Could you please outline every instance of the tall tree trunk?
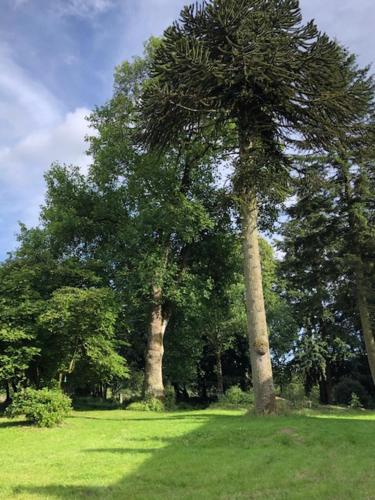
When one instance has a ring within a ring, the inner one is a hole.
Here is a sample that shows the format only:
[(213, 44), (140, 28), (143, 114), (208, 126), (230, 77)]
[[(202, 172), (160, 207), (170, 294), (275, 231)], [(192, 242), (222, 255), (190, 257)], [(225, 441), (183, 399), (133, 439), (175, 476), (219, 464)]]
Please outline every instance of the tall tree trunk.
[[(326, 366), (324, 378), (319, 382), (320, 396), (320, 402), (323, 404), (331, 404), (333, 399), (332, 394), (333, 387), (332, 386), (332, 374), (331, 363), (329, 359), (326, 359)], [(332, 345), (332, 340), (329, 328), (327, 328), (327, 325), (323, 318), (325, 309), (323, 301), (321, 305), (320, 322), (320, 332), (323, 340), (327, 342), (328, 345)]]
[(162, 292), (160, 287), (153, 287), (153, 298), (150, 319), (149, 332), (146, 353), (145, 380), (144, 389), (145, 395), (150, 395), (157, 398), (164, 398), (164, 389), (162, 373), (162, 365), (164, 350), (163, 342), (165, 332), (169, 319), (163, 316), (162, 299)]
[(261, 265), (257, 226), (257, 200), (255, 194), (249, 194), (242, 202), (242, 223), (244, 268), (249, 344), (250, 344), (250, 356), (256, 408), (257, 413), (261, 414), (274, 412), (276, 404), (269, 345), (263, 290)]
[(234, 180), (234, 189), (239, 201), (242, 223), (242, 238), (244, 265), (244, 272), (246, 296), (247, 321), (252, 378), (255, 400), (255, 409), (258, 414), (274, 413), (276, 409), (276, 400), (274, 387), (263, 291), (262, 274), (257, 225), (258, 221), (257, 190), (257, 171), (262, 162), (267, 160), (264, 153), (264, 145), (261, 137), (257, 137), (252, 134), (253, 125), (251, 113), (245, 108), (240, 111), (238, 118), (239, 161)]
[(366, 348), (368, 361), (374, 385), (375, 385), (375, 337), (372, 325), (370, 312), (369, 309), (367, 297), (365, 280), (362, 262), (359, 262), (356, 267), (356, 293), (357, 303), (360, 315), (361, 325)]
[(216, 352), (216, 365), (217, 385), (217, 393), (219, 399), (224, 393), (223, 375), (222, 366), (221, 352), (219, 348)]
[[(162, 370), (162, 365), (164, 350), (163, 344), (165, 331), (172, 313), (163, 314), (162, 299), (162, 288), (154, 286), (152, 292), (152, 309), (151, 311), (147, 347), (146, 350), (144, 390), (144, 395), (150, 395), (157, 398), (164, 398), (164, 390)], [(183, 169), (179, 191), (185, 197), (189, 191), (191, 184), (191, 173), (194, 165), (200, 161), (200, 156), (196, 157), (187, 155), (185, 159), (185, 164)], [(187, 267), (188, 253), (185, 247), (181, 252), (182, 259), (181, 266), (181, 272)], [(165, 247), (164, 264), (164, 271), (168, 265), (169, 256), (172, 250), (169, 244)]]

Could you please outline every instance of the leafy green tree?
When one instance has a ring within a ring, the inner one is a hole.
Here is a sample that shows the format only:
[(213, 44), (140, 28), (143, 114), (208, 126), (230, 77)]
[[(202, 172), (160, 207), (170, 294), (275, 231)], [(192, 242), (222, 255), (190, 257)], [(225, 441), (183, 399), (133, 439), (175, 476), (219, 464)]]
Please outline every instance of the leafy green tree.
[[(40, 353), (40, 345), (38, 339), (38, 330), (36, 326), (36, 320), (43, 308), (43, 299), (42, 290), (45, 285), (45, 270), (47, 266), (43, 264), (41, 260), (37, 263), (20, 251), (17, 255), (11, 255), (0, 266), (0, 383), (5, 387), (8, 401), (12, 392), (19, 390), (23, 385), (27, 384)], [(22, 227), (21, 238), (26, 239), (26, 229)], [(35, 234), (37, 240), (39, 241), (39, 234)]]
[(39, 353), (40, 349), (35, 346), (35, 339), (29, 334), (11, 327), (0, 327), (0, 384), (4, 386), (6, 391), (7, 403), (11, 398), (11, 386), (15, 391), (26, 381), (27, 377), (26, 373), (29, 368), (32, 361)]
[[(52, 243), (51, 236), (45, 227), (31, 229), (21, 226), (19, 237), (19, 247), (0, 267), (0, 326), (6, 334), (6, 343), (2, 344), (7, 352), (12, 348), (17, 359), (21, 360), (20, 352), (22, 346), (25, 350), (23, 365), (29, 364), (22, 378), (22, 382), (10, 383), (15, 391), (24, 385), (33, 385), (37, 387), (48, 385), (56, 373), (56, 366), (59, 362), (46, 339), (45, 334), (38, 321), (39, 316), (43, 313), (52, 294), (56, 290), (66, 286), (85, 288), (99, 285), (101, 278), (98, 274), (98, 265), (87, 259), (83, 260), (71, 253), (59, 254)], [(29, 357), (25, 351), (29, 349), (38, 351), (38, 356)], [(9, 344), (14, 333), (14, 343)]]
[(54, 292), (48, 302), (46, 309), (39, 318), (39, 324), (49, 333), (45, 341), (58, 361), (57, 370), (58, 379), (61, 386), (65, 376), (72, 374), (78, 362), (83, 359), (87, 361), (92, 369), (99, 374), (99, 379), (108, 382), (115, 377), (120, 378), (126, 378), (127, 372), (124, 359), (116, 352), (115, 335), (115, 324), (117, 316), (117, 304), (111, 290), (98, 288), (84, 289), (65, 287)]
[(202, 280), (196, 272), (191, 271), (191, 256), (198, 242), (207, 235), (215, 224), (215, 180), (210, 167), (210, 152), (208, 146), (181, 135), (182, 150), (172, 149), (162, 155), (149, 154), (137, 147), (134, 137), (134, 124), (138, 122), (135, 110), (139, 90), (148, 74), (148, 61), (156, 41), (147, 46), (146, 57), (118, 67), (115, 74), (115, 92), (110, 102), (92, 114), (90, 121), (96, 132), (89, 140), (89, 150), (93, 158), (88, 177), (82, 176), (77, 169), (55, 165), (47, 175), (47, 200), (41, 216), (60, 255), (71, 255), (98, 267), (98, 273), (106, 284), (114, 289), (123, 306), (121, 313), (130, 329), (135, 348), (144, 351), (145, 375), (145, 392), (157, 397), (163, 397), (164, 387), (162, 368), (165, 332), (175, 308), (191, 307), (210, 287), (209, 279)]
[(275, 399), (262, 284), (257, 226), (259, 206), (276, 203), (284, 196), (289, 177), (289, 165), (284, 148), (287, 142), (307, 147), (324, 146), (341, 135), (347, 126), (352, 127), (371, 97), (371, 83), (366, 78), (366, 73), (358, 70), (353, 59), (340, 46), (318, 30), (313, 22), (303, 25), (298, 0), (213, 0), (184, 7), (180, 20), (166, 30), (161, 45), (157, 48), (152, 65), (152, 80), (145, 89), (142, 100), (142, 139), (151, 146), (162, 147), (178, 142), (182, 130), (192, 130), (203, 137), (210, 128), (215, 130), (217, 137), (227, 137), (229, 131), (233, 130), (233, 141), (230, 148), (232, 154), (236, 156), (233, 186), (242, 220), (243, 246), (251, 361), (257, 411), (261, 413), (275, 411)]
[[(244, 351), (246, 343), (246, 319), (245, 290), (242, 275), (241, 241), (237, 229), (232, 234), (224, 230), (221, 234), (213, 230), (212, 237), (202, 241), (193, 257), (194, 265), (201, 274), (206, 273), (211, 282), (211, 288), (204, 299), (187, 313), (186, 309), (177, 312), (171, 322), (166, 338), (166, 375), (168, 380), (175, 384), (180, 397), (186, 398), (186, 388), (192, 394), (200, 394), (202, 398), (210, 397), (214, 394), (221, 394), (222, 389), (239, 383), (245, 390), (249, 384), (249, 360)], [(271, 246), (262, 238), (260, 242), (262, 259), (263, 281), (267, 311), (269, 316), (269, 328), (272, 341), (272, 357), (276, 367), (277, 381), (281, 378), (297, 337), (297, 324), (292, 317), (292, 311), (285, 298), (285, 293), (278, 274), (278, 263), (275, 258)], [(224, 228), (225, 224), (221, 223), (219, 227)]]
[(222, 357), (228, 350), (235, 347), (237, 336), (243, 336), (245, 323), (245, 309), (243, 284), (241, 280), (241, 263), (240, 243), (237, 230), (229, 231), (222, 221), (220, 232), (213, 233), (211, 238), (204, 242), (204, 248), (199, 248), (199, 253), (196, 257), (196, 261), (202, 272), (206, 271), (212, 284), (210, 292), (203, 303), (198, 324), (195, 328), (202, 338), (203, 344), (207, 349), (207, 354), (212, 353), (215, 360), (216, 390), (220, 397), (224, 392), (224, 381)]
[[(218, 396), (224, 395), (224, 381), (223, 374), (222, 357), (225, 352), (234, 345), (237, 333), (245, 324), (240, 320), (244, 318), (240, 312), (244, 312), (243, 295), (239, 303), (237, 301), (239, 297), (236, 293), (235, 287), (231, 287), (227, 292), (226, 296), (221, 296), (217, 303), (211, 299), (206, 317), (207, 325), (205, 330), (207, 342), (209, 346), (213, 351), (216, 363), (217, 391)], [(239, 310), (237, 309), (238, 305), (243, 307)]]
[(284, 277), (281, 272), (281, 261), (276, 258), (273, 247), (265, 239), (261, 238), (259, 242), (262, 268), (262, 280), (265, 304), (267, 315), (268, 330), (270, 339), (272, 361), (275, 377), (275, 382), (281, 385), (285, 382), (286, 374), (286, 370), (290, 356), (298, 336), (298, 325), (293, 314), (294, 312), (287, 299), (286, 283)]

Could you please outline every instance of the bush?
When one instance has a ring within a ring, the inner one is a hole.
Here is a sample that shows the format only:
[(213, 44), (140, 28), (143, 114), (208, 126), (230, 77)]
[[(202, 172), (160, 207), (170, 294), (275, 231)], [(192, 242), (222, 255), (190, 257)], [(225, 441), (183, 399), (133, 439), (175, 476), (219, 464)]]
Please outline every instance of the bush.
[(312, 407), (313, 406), (317, 407), (320, 403), (320, 390), (318, 385), (314, 385), (310, 393), (309, 397), (312, 403)]
[(293, 405), (292, 405), (290, 401), (283, 398), (277, 397), (276, 398), (276, 414), (282, 416), (287, 416), (291, 414)]
[(282, 399), (287, 400), (292, 408), (299, 410), (312, 408), (319, 405), (319, 386), (315, 385), (312, 387), (309, 396), (306, 396), (305, 392), (305, 388), (303, 383), (300, 379), (296, 377), (290, 383), (283, 387), (281, 394)]
[(24, 415), (28, 421), (40, 427), (52, 427), (63, 422), (64, 418), (68, 415), (71, 409), (71, 399), (59, 390), (51, 390), (47, 388), (39, 390), (28, 388), (20, 392), (15, 393), (11, 404), (6, 411), (6, 417), (13, 418), (17, 416)]
[(357, 394), (356, 393), (352, 393), (350, 404), (350, 407), (353, 409), (359, 409), (363, 407), (359, 398)]
[(134, 402), (128, 405), (126, 409), (132, 411), (142, 411), (161, 412), (165, 410), (165, 406), (164, 406), (163, 402), (156, 398), (150, 398), (142, 401)]
[(284, 387), (281, 394), (282, 398), (286, 399), (291, 403), (293, 407), (300, 409), (305, 407), (307, 403), (307, 399), (305, 393), (305, 389), (301, 380), (295, 379), (290, 382), (289, 384)]
[(349, 378), (343, 378), (334, 388), (334, 394), (335, 402), (339, 404), (347, 405), (351, 405), (352, 395), (353, 393), (358, 397), (360, 402), (363, 406), (367, 406), (369, 398), (367, 391), (359, 381)]
[(236, 385), (229, 388), (225, 393), (220, 399), (218, 405), (225, 406), (243, 406), (248, 407), (254, 403), (254, 396), (252, 392), (247, 392), (243, 391), (240, 387)]

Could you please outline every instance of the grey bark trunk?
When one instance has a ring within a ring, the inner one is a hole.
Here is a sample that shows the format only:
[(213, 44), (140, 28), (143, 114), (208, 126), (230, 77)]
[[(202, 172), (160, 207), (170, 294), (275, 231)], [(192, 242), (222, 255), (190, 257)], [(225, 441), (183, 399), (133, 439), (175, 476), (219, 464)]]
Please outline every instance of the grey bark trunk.
[(255, 194), (249, 194), (242, 202), (242, 224), (245, 284), (249, 343), (253, 385), (254, 389), (256, 412), (260, 414), (273, 413), (276, 408), (276, 403), (273, 379), (264, 301), (260, 255), (257, 226), (257, 200)]
[(162, 373), (162, 366), (164, 350), (163, 341), (166, 328), (168, 323), (168, 319), (163, 317), (162, 303), (161, 299), (162, 293), (160, 288), (153, 288), (153, 302), (150, 320), (148, 340), (146, 352), (145, 374), (144, 393), (153, 397), (161, 399), (164, 397), (164, 389)]
[(375, 340), (367, 298), (366, 288), (364, 275), (361, 263), (358, 263), (356, 270), (356, 282), (357, 290), (356, 290), (358, 309), (359, 309), (362, 331), (365, 343), (368, 361), (374, 385), (375, 385)]

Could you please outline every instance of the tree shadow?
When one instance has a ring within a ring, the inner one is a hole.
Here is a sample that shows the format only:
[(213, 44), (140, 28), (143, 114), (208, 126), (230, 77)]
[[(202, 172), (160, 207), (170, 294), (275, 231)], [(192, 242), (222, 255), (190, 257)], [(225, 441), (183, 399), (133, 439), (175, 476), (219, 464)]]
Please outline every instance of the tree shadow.
[(4, 428), (23, 427), (30, 427), (33, 425), (29, 422), (25, 421), (20, 421), (18, 420), (14, 421), (6, 420), (8, 421), (3, 421), (5, 422), (0, 421), (0, 428)]
[(375, 461), (375, 453), (372, 441), (375, 429), (375, 421), (349, 418), (318, 418), (306, 416), (259, 417), (219, 414), (199, 415), (174, 416), (126, 419), (126, 421), (148, 421), (151, 427), (154, 420), (163, 420), (173, 428), (173, 420), (201, 418), (202, 424), (192, 431), (173, 438), (157, 436), (146, 438), (131, 438), (127, 441), (139, 442), (156, 440), (163, 443), (162, 447), (146, 448), (138, 447), (86, 449), (85, 453), (99, 453), (105, 467), (107, 454), (151, 454), (136, 470), (126, 475), (119, 481), (109, 486), (62, 485), (56, 484), (37, 487), (18, 487), (13, 490), (14, 494), (38, 495), (42, 498), (75, 499), (91, 497), (105, 499), (242, 499), (263, 498), (278, 499), (301, 498), (371, 498), (375, 487), (375, 476), (366, 467)]
[[(135, 421), (139, 422), (162, 421), (171, 421), (176, 420), (180, 421), (189, 420), (194, 420), (204, 422), (208, 419), (212, 419), (212, 415), (188, 415), (185, 410), (184, 413), (180, 415), (175, 414), (161, 417), (154, 417), (155, 414), (150, 412), (149, 417), (150, 418), (139, 416), (140, 412), (134, 412), (135, 415), (134, 417), (128, 415), (134, 413), (129, 411), (123, 414), (125, 415), (121, 418), (104, 418), (100, 416), (72, 415), (68, 418), (75, 419), (100, 420), (101, 421), (115, 421), (122, 422)], [(220, 418), (224, 418), (227, 416), (218, 414), (214, 416)]]

